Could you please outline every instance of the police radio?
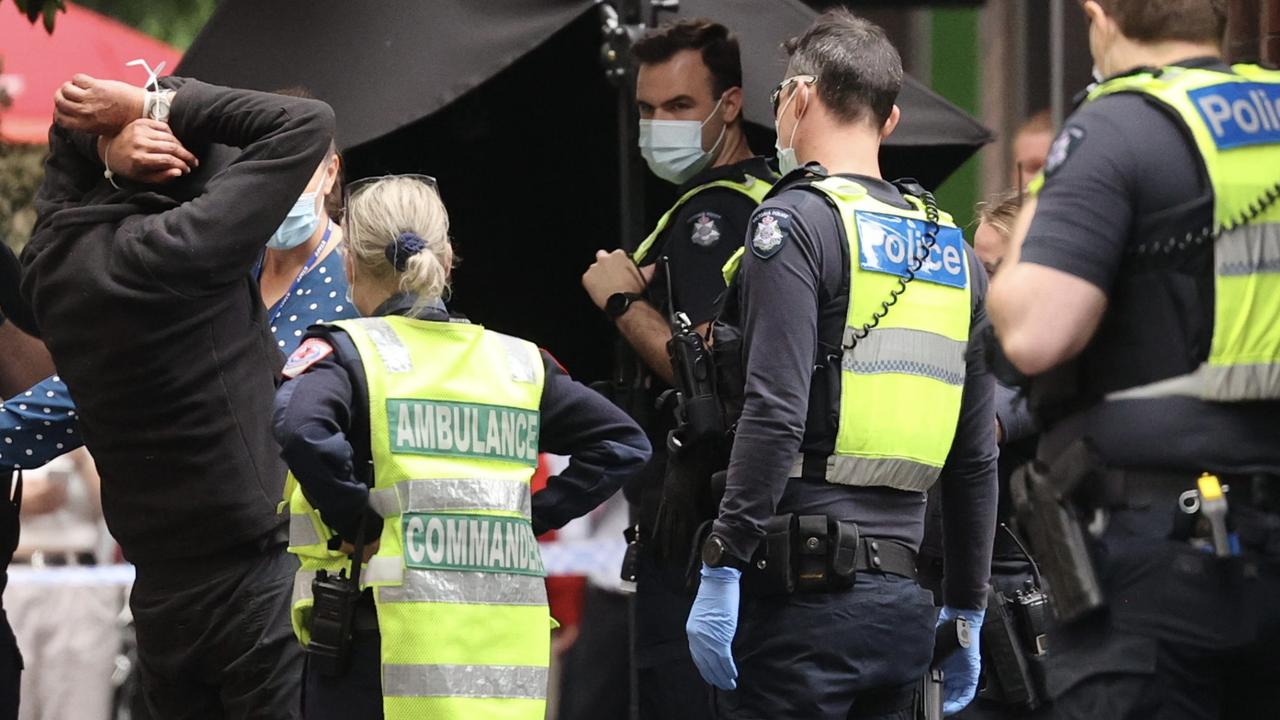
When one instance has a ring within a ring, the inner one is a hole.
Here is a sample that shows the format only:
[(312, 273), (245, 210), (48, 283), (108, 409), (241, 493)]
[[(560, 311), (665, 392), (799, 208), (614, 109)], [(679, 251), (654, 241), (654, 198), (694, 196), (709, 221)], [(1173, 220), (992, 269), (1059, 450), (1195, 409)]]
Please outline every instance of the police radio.
[(312, 582), (313, 604), (309, 626), (310, 640), (306, 648), (309, 667), (321, 675), (331, 677), (341, 676), (346, 671), (349, 659), (353, 622), (358, 602), (361, 596), (360, 577), (365, 545), (366, 513), (362, 515), (352, 556), (349, 576), (345, 567), (334, 576), (320, 569)]
[(667, 344), (668, 355), (672, 365), (674, 385), (677, 392), (677, 427), (668, 434), (668, 447), (673, 453), (686, 445), (723, 437), (725, 433), (725, 423), (717, 392), (715, 368), (711, 353), (703, 336), (698, 333), (685, 313), (676, 311), (674, 304), (669, 259), (665, 255), (662, 260), (666, 276), (672, 338)]

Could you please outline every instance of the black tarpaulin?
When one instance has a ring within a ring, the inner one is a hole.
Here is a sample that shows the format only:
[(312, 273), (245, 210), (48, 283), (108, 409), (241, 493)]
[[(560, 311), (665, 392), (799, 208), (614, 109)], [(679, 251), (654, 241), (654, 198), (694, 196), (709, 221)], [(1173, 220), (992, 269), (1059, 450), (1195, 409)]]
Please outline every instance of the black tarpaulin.
[(596, 4), (591, 0), (384, 0), (357, 2), (342, 0), (223, 0), (173, 73), (229, 86), (265, 90), (302, 86), (331, 104), (340, 120), (338, 142), (345, 148), (365, 143), (436, 112), (516, 62)]

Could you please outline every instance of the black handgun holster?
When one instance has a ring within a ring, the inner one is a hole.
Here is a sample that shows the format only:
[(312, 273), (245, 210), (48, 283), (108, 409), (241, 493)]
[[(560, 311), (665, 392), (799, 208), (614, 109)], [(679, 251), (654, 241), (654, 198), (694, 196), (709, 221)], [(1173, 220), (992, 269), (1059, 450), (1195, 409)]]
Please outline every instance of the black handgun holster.
[(1010, 481), (1010, 490), (1021, 530), (1027, 535), (1052, 594), (1053, 606), (1058, 619), (1064, 623), (1080, 618), (1106, 606), (1102, 588), (1090, 554), (1083, 526), (1072, 500), (1074, 495), (1099, 476), (1103, 466), (1096, 453), (1083, 439), (1071, 446), (1050, 466), (1036, 460), (1016, 470)]

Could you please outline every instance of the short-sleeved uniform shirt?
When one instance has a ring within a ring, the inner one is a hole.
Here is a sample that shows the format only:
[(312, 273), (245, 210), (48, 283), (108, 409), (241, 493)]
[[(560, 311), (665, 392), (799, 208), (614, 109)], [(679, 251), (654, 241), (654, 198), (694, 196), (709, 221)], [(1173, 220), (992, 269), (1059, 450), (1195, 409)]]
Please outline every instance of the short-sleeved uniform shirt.
[[(1213, 223), (1213, 194), (1203, 164), (1183, 122), (1153, 99), (1130, 93), (1105, 96), (1085, 104), (1069, 117), (1050, 152), (1034, 218), (1022, 247), (1021, 261), (1047, 266), (1090, 282), (1107, 295), (1108, 305), (1099, 333), (1083, 356), (1086, 362), (1101, 342), (1115, 343), (1108, 351), (1127, 360), (1124, 343), (1141, 337), (1148, 346), (1160, 347), (1160, 338), (1182, 332), (1191, 358), (1174, 357), (1174, 352), (1134, 355), (1127, 369), (1122, 362), (1115, 372), (1134, 378), (1133, 385), (1185, 373), (1207, 358), (1213, 326), (1213, 269), (1211, 248), (1203, 247), (1162, 261), (1162, 266), (1141, 265), (1128, 251), (1135, 245), (1198, 231)], [(1181, 397), (1114, 401), (1097, 406), (1090, 416), (1090, 434), (1107, 460), (1123, 466), (1210, 469), (1222, 472), (1280, 472), (1280, 403), (1221, 404)], [(1150, 301), (1150, 273), (1163, 273), (1164, 286), (1181, 291), (1181, 298), (1158, 305), (1157, 314), (1129, 312), (1139, 299)], [(1219, 59), (1205, 58), (1180, 62), (1181, 66), (1230, 71)]]

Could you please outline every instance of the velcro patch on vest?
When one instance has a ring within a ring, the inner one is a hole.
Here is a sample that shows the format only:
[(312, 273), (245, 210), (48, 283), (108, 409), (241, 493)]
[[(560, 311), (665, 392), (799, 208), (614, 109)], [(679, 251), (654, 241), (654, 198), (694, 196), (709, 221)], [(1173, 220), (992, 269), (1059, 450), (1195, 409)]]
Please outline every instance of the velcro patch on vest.
[(501, 406), (391, 398), (387, 402), (391, 453), (462, 457), (504, 461), (530, 466), (537, 465), (540, 417), (538, 412)]
[(491, 516), (429, 513), (407, 513), (402, 516), (404, 562), (406, 567), (414, 569), (493, 572), (540, 576), (546, 575), (537, 542), (529, 520)]
[(281, 372), (284, 377), (293, 379), (305, 372), (318, 362), (334, 352), (333, 347), (327, 342), (318, 338), (308, 338), (294, 350), (288, 359)]
[(1220, 150), (1252, 145), (1280, 143), (1280, 84), (1244, 82), (1240, 83), (1227, 83), (1189, 91), (1188, 96), (1205, 122), (1216, 145)]
[[(929, 222), (894, 215), (857, 210), (855, 217), (860, 248), (860, 266), (863, 270), (906, 277), (915, 257), (922, 252)], [(939, 227), (935, 244), (915, 275), (916, 280), (961, 288), (965, 288), (967, 275), (963, 233), (956, 227)]]

